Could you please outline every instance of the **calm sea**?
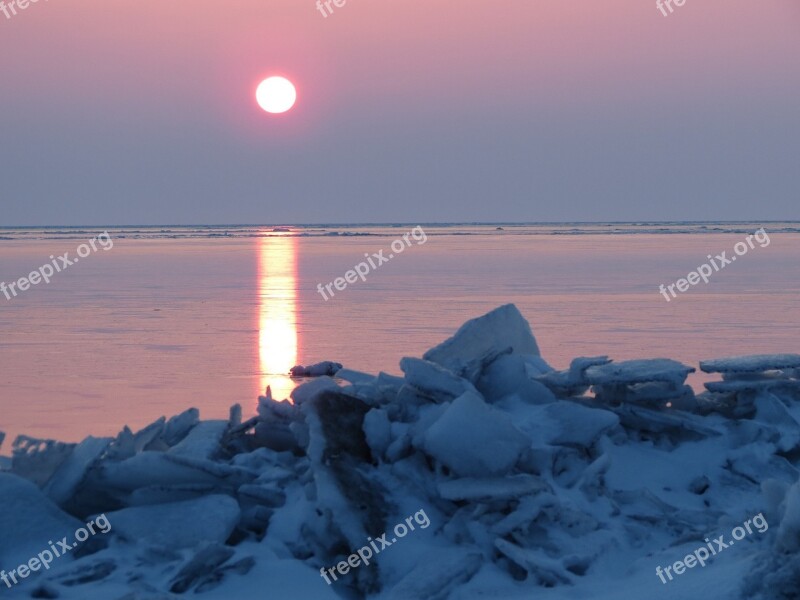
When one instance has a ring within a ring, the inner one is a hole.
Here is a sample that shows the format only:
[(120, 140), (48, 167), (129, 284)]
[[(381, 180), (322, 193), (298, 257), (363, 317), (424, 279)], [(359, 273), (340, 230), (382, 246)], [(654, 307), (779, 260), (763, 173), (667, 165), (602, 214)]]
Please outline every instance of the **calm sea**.
[[(516, 304), (531, 323), (546, 361), (562, 369), (576, 356), (607, 355), (617, 360), (665, 356), (696, 366), (698, 360), (738, 354), (800, 352), (800, 223), (613, 224), (467, 225), (422, 225), (423, 236), (401, 238), (415, 226), (168, 227), (108, 228), (114, 248), (83, 251), (81, 261), (9, 300), (0, 293), (0, 430), (9, 434), (2, 453), (18, 433), (75, 442), (87, 435), (114, 435), (126, 424), (136, 428), (196, 405), (204, 418), (225, 418), (232, 403), (251, 413), (267, 384), (281, 397), (294, 385), (284, 374), (291, 366), (332, 359), (360, 371), (399, 373), (398, 360), (405, 355), (418, 356), (453, 333), (462, 322), (510, 301)], [(14, 282), (65, 252), (72, 261), (79, 247), (104, 230), (92, 228), (0, 228), (0, 282)], [(659, 293), (659, 284), (671, 284), (724, 250), (732, 257), (735, 244), (765, 226), (770, 245), (756, 246), (702, 283), (668, 302)], [(380, 251), (392, 258), (326, 301), (317, 290)], [(701, 388), (702, 376), (693, 376), (692, 384)]]

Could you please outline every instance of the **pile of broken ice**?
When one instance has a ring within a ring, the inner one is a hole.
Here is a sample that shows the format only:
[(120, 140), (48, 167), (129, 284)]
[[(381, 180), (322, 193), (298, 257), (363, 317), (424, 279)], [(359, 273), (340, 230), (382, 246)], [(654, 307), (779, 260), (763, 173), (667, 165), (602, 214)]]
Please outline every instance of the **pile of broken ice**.
[[(116, 438), (88, 438), (78, 445), (19, 437), (13, 444), (12, 465), (0, 474), (0, 566), (8, 572), (99, 513), (105, 513), (113, 528), (9, 591), (0, 583), (0, 593), (42, 598), (170, 598), (193, 592), (204, 598), (250, 597), (432, 599), (457, 598), (605, 598), (604, 588), (613, 585), (609, 598), (655, 597), (662, 587), (654, 568), (682, 558), (712, 534), (719, 534), (762, 512), (772, 527), (764, 535), (755, 535), (699, 573), (684, 575), (694, 591), (675, 580), (667, 598), (694, 598), (702, 576), (717, 583), (732, 574), (723, 564), (738, 565), (735, 581), (725, 584), (754, 598), (794, 598), (800, 567), (800, 424), (800, 355), (731, 358), (700, 363), (703, 371), (722, 375), (697, 397), (685, 382), (693, 368), (665, 359), (612, 362), (607, 357), (577, 358), (567, 371), (555, 372), (543, 359), (529, 325), (512, 304), (463, 325), (454, 337), (419, 357), (401, 360), (402, 377), (339, 369), (335, 379), (322, 375), (295, 389), (290, 402), (261, 397), (256, 416), (244, 422), (237, 406), (228, 421), (201, 421), (195, 408), (134, 433), (126, 427)], [(422, 508), (432, 525), (414, 532), (330, 586), (318, 575)], [(329, 373), (333, 362), (294, 374)]]

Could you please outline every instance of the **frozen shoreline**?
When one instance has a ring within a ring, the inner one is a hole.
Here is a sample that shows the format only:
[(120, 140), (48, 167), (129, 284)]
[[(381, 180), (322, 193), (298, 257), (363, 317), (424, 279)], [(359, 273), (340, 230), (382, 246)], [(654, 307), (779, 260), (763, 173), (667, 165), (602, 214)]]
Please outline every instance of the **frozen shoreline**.
[[(96, 544), (25, 579), (6, 593), (12, 597), (98, 598), (167, 598), (192, 589), (207, 598), (246, 597), (264, 589), (298, 599), (353, 598), (579, 598), (666, 598), (729, 597), (746, 585), (749, 598), (778, 598), (800, 566), (791, 552), (800, 548), (800, 381), (800, 355), (780, 355), (709, 361), (699, 367), (722, 377), (699, 396), (683, 383), (693, 368), (666, 359), (614, 363), (601, 356), (575, 360), (569, 370), (556, 373), (545, 363), (529, 326), (512, 304), (465, 324), (455, 336), (418, 358), (402, 360), (403, 377), (372, 375), (345, 369), (336, 374), (351, 384), (343, 388), (323, 376), (294, 390), (292, 403), (261, 397), (258, 416), (242, 424), (240, 410), (232, 409), (230, 420), (200, 421), (196, 409), (156, 422), (136, 433), (126, 428), (115, 438), (90, 438), (77, 445), (20, 438), (16, 443), (12, 471), (0, 473), (0, 567), (9, 572), (96, 514), (105, 513), (113, 529)], [(760, 513), (770, 526), (706, 564), (663, 585), (654, 569), (683, 559), (709, 536), (716, 537)], [(431, 525), (403, 538), (368, 566), (361, 566), (327, 586), (318, 570), (341, 562), (367, 542), (422, 508)]]

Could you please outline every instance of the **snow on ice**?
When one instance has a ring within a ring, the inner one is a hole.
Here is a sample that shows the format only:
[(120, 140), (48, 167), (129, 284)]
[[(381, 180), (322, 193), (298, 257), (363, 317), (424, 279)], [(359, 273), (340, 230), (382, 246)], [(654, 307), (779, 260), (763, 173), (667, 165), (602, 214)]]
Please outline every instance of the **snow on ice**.
[[(0, 461), (0, 567), (9, 572), (102, 512), (113, 527), (102, 543), (88, 545), (1, 592), (10, 598), (115, 599), (124, 600), (176, 598), (189, 594), (208, 599), (251, 598), (410, 600), (516, 598), (625, 600), (632, 599), (796, 598), (800, 570), (800, 355), (747, 356), (701, 362), (701, 370), (721, 376), (698, 395), (684, 382), (694, 368), (662, 357), (617, 363), (605, 356), (576, 358), (566, 371), (555, 371), (544, 360), (529, 324), (512, 304), (463, 324), (453, 337), (419, 357), (401, 360), (402, 377), (353, 371), (331, 361), (293, 369), (293, 376), (315, 378), (295, 389), (290, 400), (261, 396), (257, 415), (244, 421), (237, 406), (228, 421), (201, 421), (196, 408), (133, 432), (126, 426), (116, 438), (88, 438), (77, 445), (20, 436), (12, 445), (12, 458)], [(665, 585), (656, 575), (655, 568), (681, 559), (710, 536), (718, 535), (762, 512), (771, 527)], [(430, 516), (430, 526), (396, 542), (372, 562), (327, 585), (319, 574), (421, 508)]]

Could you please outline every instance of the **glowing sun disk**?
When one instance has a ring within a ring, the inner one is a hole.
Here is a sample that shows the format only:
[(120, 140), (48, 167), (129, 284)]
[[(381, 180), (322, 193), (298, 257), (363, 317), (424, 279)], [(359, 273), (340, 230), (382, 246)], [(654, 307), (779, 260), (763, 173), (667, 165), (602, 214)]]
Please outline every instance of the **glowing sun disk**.
[(278, 76), (274, 76), (266, 79), (260, 83), (256, 91), (256, 99), (260, 107), (265, 111), (274, 114), (284, 113), (292, 108), (296, 102), (297, 96), (296, 90), (294, 86), (288, 79)]

